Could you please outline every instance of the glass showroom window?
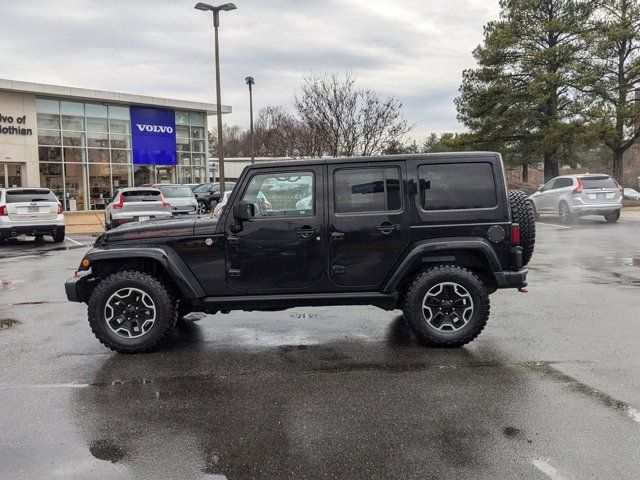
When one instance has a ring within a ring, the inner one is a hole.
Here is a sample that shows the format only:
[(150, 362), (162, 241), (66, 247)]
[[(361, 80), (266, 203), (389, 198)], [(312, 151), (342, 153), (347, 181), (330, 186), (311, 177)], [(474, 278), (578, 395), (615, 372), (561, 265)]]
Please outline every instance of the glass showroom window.
[(40, 163), (39, 169), (40, 173), (40, 185), (51, 189), (61, 202), (63, 204), (64, 194), (64, 188), (63, 169), (61, 163)]
[(87, 205), (86, 198), (86, 186), (85, 175), (86, 177), (85, 165), (78, 163), (65, 163), (64, 166), (65, 190), (65, 202), (67, 211), (74, 211), (85, 210)]
[(206, 151), (206, 142), (207, 138), (206, 129), (206, 114), (198, 112), (184, 112), (176, 111), (176, 133), (177, 153), (179, 169), (178, 178), (181, 183), (202, 183), (208, 181)]
[(90, 208), (93, 210), (103, 210), (112, 197), (111, 186), (111, 177), (109, 164), (91, 164), (89, 167), (89, 194)]

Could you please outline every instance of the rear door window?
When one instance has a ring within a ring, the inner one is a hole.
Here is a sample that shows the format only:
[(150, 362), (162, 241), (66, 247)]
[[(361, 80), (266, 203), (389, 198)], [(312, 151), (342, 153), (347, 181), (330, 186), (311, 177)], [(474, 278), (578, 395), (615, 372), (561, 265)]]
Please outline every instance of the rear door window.
[(580, 180), (582, 180), (583, 188), (586, 190), (590, 189), (611, 188), (619, 188), (615, 182), (611, 177), (607, 176), (601, 176), (599, 177), (584, 177)]
[(553, 185), (552, 189), (556, 189), (568, 187), (573, 185), (573, 180), (570, 178), (559, 178), (557, 179), (556, 179)]
[(20, 203), (27, 202), (25, 203), (38, 202), (57, 202), (58, 200), (54, 193), (50, 190), (46, 189), (24, 189), (26, 190), (12, 191), (7, 191), (6, 196), (6, 203)]
[(497, 196), (493, 169), (491, 163), (456, 163), (421, 165), (418, 169), (421, 205), (422, 209), (427, 211), (493, 208), (497, 205)]
[(334, 171), (334, 179), (335, 213), (352, 213), (398, 211), (402, 210), (402, 200), (400, 186), (400, 170), (396, 167), (386, 167), (382, 168), (342, 169)]

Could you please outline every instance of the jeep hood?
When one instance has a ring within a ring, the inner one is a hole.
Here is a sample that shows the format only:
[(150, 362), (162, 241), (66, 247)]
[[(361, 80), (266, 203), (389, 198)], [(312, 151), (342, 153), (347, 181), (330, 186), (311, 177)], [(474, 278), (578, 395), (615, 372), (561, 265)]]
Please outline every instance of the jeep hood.
[(128, 241), (176, 238), (192, 236), (194, 232), (194, 225), (200, 219), (196, 218), (176, 217), (176, 218), (152, 220), (140, 222), (130, 222), (108, 231), (101, 235), (96, 241), (96, 246), (108, 243), (122, 241)]

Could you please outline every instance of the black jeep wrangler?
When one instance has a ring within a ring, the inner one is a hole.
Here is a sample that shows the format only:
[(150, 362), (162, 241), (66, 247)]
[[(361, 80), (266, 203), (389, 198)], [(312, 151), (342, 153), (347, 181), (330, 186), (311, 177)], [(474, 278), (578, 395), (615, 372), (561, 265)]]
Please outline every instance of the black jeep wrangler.
[(388, 310), (401, 309), (410, 328), (428, 346), (459, 347), (479, 336), (489, 317), (489, 295), (499, 288), (525, 288), (527, 271), (523, 268), (532, 256), (535, 238), (534, 213), (523, 192), (507, 192), (501, 156), (494, 153), (461, 153), (302, 160), (253, 165), (245, 169), (218, 222), (209, 216), (152, 221), (124, 225), (102, 234), (84, 258), (74, 277), (65, 283), (68, 300), (88, 303), (89, 324), (100, 342), (121, 353), (146, 352), (158, 347), (181, 317), (189, 312), (226, 313), (232, 310), (280, 310), (298, 306), (343, 305), (374, 305)]

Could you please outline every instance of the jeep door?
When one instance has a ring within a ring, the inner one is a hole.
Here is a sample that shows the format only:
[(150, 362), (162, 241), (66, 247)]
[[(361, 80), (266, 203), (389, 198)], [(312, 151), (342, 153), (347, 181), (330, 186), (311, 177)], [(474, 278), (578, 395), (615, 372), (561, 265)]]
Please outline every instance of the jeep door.
[(241, 230), (236, 233), (232, 233), (234, 220), (231, 209), (226, 215), (225, 231), (227, 238), (227, 276), (229, 284), (233, 289), (248, 293), (275, 292), (284, 293), (310, 289), (317, 282), (323, 278), (325, 260), (324, 239), (324, 203), (322, 166), (311, 166), (298, 169), (281, 169), (265, 171), (258, 169), (248, 175), (233, 200), (234, 204), (241, 200), (255, 203), (255, 217), (242, 223)]
[(337, 164), (328, 166), (329, 200), (329, 219), (328, 230), (330, 245), (330, 265), (329, 272), (332, 282), (339, 287), (359, 288), (370, 290), (378, 287), (409, 242), (409, 210), (405, 197), (404, 179), (406, 167), (405, 162), (384, 163), (380, 162), (362, 166), (362, 164)]

